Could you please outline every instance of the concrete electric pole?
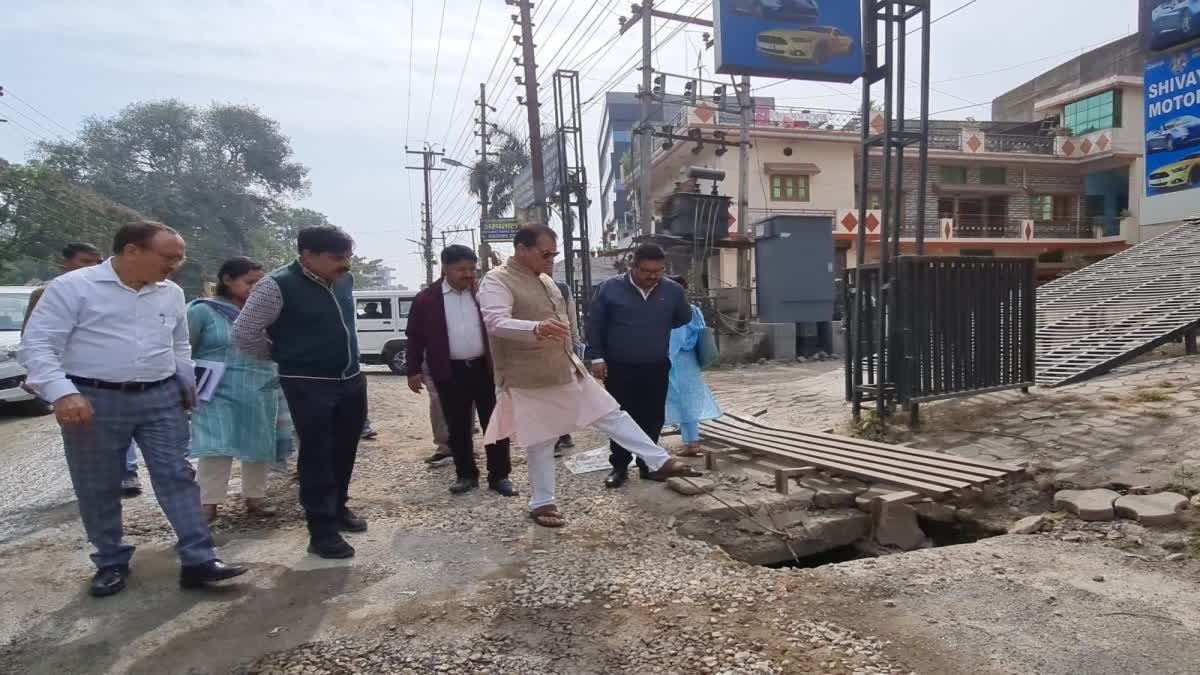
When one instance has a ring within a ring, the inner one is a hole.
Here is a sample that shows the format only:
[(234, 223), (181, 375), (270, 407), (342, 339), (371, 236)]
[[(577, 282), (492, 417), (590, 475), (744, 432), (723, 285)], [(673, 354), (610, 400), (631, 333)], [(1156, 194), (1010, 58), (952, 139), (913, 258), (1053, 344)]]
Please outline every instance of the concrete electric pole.
[(479, 107), (479, 130), (477, 134), (480, 138), (481, 146), (479, 152), (480, 162), (484, 169), (480, 187), (480, 224), (479, 253), (481, 269), (485, 273), (489, 271), (491, 250), (490, 245), (484, 238), (484, 222), (488, 219), (489, 207), (489, 165), (491, 154), (488, 149), (490, 144), (490, 133), (487, 116), (490, 107), (487, 103), (485, 83), (480, 83), (480, 97), (477, 103)]
[[(749, 132), (752, 112), (752, 102), (750, 78), (743, 75), (736, 89), (740, 115), (737, 223), (739, 241), (745, 241), (748, 236), (748, 199), (750, 136)], [(751, 309), (751, 291), (750, 250), (744, 247), (737, 249), (737, 263), (736, 267), (738, 296), (738, 313), (739, 329), (744, 329), (750, 317)]]
[(406, 148), (406, 153), (410, 155), (421, 155), (423, 159), (422, 166), (418, 167), (409, 166), (405, 168), (412, 170), (419, 170), (423, 172), (425, 200), (424, 204), (422, 245), (426, 271), (426, 285), (432, 284), (434, 279), (433, 269), (434, 265), (433, 248), (433, 210), (431, 188), (431, 171), (445, 171), (435, 166), (434, 159), (441, 156), (445, 153), (433, 151), (427, 147), (421, 151), (413, 151)]
[(650, 209), (652, 138), (646, 131), (649, 124), (652, 108), (652, 34), (653, 0), (643, 0), (641, 11), (642, 25), (642, 79), (640, 120), (639, 127), (642, 132), (638, 135), (639, 153), (639, 217), (642, 234), (647, 235), (653, 234), (652, 218)]
[(525, 105), (527, 113), (532, 178), (533, 182), (534, 206), (542, 223), (548, 223), (547, 203), (545, 189), (544, 161), (540, 122), (540, 110), (538, 96), (537, 68), (533, 38), (532, 3), (527, 0), (506, 0), (507, 4), (517, 6), (520, 13), (512, 18), (520, 27), (522, 35), (513, 38), (523, 49), (524, 78), (517, 78), (517, 84), (525, 84), (525, 97), (518, 97), (518, 103)]

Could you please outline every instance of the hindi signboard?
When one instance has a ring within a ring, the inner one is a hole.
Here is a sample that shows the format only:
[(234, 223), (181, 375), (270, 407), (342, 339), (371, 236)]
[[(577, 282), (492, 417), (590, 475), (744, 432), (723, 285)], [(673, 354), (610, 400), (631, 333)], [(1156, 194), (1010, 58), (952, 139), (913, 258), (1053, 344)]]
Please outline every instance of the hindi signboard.
[(716, 0), (714, 7), (716, 66), (718, 72), (791, 79), (829, 81), (850, 83), (861, 77), (864, 63), (862, 44), (862, 8), (858, 0)]
[(491, 243), (512, 243), (516, 233), (520, 226), (516, 218), (499, 218), (497, 219), (487, 219), (481, 222), (481, 241)]

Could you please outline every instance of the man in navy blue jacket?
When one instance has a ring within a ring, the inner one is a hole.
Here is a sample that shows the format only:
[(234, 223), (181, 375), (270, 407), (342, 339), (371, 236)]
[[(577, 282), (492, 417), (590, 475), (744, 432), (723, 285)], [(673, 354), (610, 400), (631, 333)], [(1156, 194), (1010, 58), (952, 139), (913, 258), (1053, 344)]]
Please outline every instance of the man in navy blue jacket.
[[(669, 343), (671, 330), (691, 322), (691, 311), (683, 287), (666, 277), (666, 257), (664, 251), (655, 244), (642, 244), (635, 250), (630, 272), (610, 279), (601, 284), (592, 302), (587, 324), (587, 357), (592, 360), (593, 376), (604, 382), (608, 391), (651, 439), (657, 442), (663, 426), (670, 368)], [(606, 487), (619, 488), (626, 482), (632, 454), (615, 442), (610, 443), (610, 463), (613, 468), (605, 482)], [(650, 473), (639, 459), (640, 474), (644, 479)]]

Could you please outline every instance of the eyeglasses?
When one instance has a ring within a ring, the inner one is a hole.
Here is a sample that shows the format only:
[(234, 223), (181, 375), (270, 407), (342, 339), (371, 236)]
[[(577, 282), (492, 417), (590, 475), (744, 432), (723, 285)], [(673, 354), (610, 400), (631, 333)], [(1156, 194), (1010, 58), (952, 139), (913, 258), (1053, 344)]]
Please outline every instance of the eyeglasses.
[(542, 259), (549, 261), (555, 259), (559, 255), (559, 251), (555, 250), (545, 250), (534, 247), (525, 247), (538, 253)]

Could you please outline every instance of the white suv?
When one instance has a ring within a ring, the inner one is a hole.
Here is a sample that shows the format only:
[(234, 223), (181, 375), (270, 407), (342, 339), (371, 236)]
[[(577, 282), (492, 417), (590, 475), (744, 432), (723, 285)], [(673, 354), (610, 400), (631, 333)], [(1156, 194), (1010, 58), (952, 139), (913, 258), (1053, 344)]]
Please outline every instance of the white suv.
[(407, 321), (416, 291), (379, 290), (354, 291), (356, 326), (361, 362), (367, 364), (386, 364), (395, 374), (407, 375), (406, 347), (407, 341), (405, 333)]
[(35, 289), (31, 287), (0, 287), (0, 404), (13, 407), (24, 414), (46, 414), (51, 411), (48, 406), (22, 388), (28, 372), (16, 361), (16, 352), (20, 345), (21, 331), (24, 316), (31, 294)]

